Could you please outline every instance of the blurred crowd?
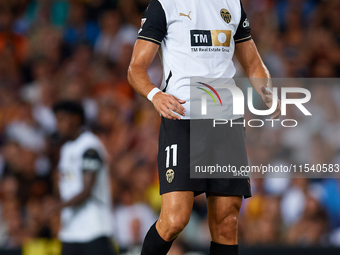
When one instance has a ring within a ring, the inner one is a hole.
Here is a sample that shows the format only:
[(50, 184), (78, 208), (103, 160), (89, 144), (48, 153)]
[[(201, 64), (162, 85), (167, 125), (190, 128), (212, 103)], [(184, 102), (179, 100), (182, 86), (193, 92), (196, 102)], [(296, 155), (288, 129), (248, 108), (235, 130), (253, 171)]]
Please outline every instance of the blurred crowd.
[[(143, 99), (134, 92), (127, 82), (127, 70), (142, 15), (149, 0), (0, 0), (0, 248), (16, 248), (35, 238), (56, 238), (59, 226), (59, 215), (47, 215), (43, 213), (56, 202), (57, 164), (60, 145), (56, 135), (56, 121), (51, 108), (59, 99), (69, 99), (81, 102), (85, 110), (88, 125), (101, 139), (109, 152), (114, 214), (112, 216), (115, 239), (121, 249), (131, 249), (140, 245), (149, 227), (156, 221), (160, 208), (160, 201), (157, 170), (158, 133), (160, 118), (150, 102)], [(273, 78), (332, 78), (340, 76), (340, 0), (242, 0), (251, 24), (253, 38)], [(240, 216), (239, 237), (241, 244), (254, 245), (340, 245), (340, 180), (334, 179), (285, 178), (281, 179), (252, 179), (253, 198), (245, 200)], [(318, 115), (318, 123), (302, 120), (302, 129), (247, 129), (247, 148), (250, 165), (268, 164), (340, 163), (340, 103), (339, 83), (325, 88), (316, 85), (311, 88), (313, 108)], [(179, 254), (193, 246), (208, 246), (210, 238), (208, 227), (205, 196), (197, 196), (189, 225), (176, 241), (172, 250), (173, 254)], [(158, 86), (162, 78), (160, 59), (156, 58), (149, 71), (152, 82)], [(237, 63), (238, 78), (245, 75)], [(298, 112), (289, 112), (299, 120)]]

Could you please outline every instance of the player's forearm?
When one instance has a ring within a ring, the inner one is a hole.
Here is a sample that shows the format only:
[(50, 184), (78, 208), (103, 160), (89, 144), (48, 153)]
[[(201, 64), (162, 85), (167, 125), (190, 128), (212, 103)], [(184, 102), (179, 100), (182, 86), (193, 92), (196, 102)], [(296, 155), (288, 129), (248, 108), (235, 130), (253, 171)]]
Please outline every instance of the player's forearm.
[(270, 75), (269, 71), (262, 61), (261, 59), (258, 59), (250, 66), (246, 69), (247, 75), (252, 86), (257, 92), (257, 93), (261, 94), (261, 88), (262, 86), (271, 88), (272, 90), (272, 84)]
[(151, 83), (150, 78), (146, 69), (138, 65), (130, 65), (128, 72), (128, 80), (130, 84), (134, 89), (137, 93), (146, 98), (148, 94), (155, 86)]
[(237, 44), (235, 50), (235, 54), (240, 63), (245, 71), (250, 82), (253, 87), (257, 92), (257, 93), (261, 94), (261, 86), (272, 88), (271, 80), (270, 78), (270, 74), (267, 68), (264, 64), (255, 44), (253, 40)]

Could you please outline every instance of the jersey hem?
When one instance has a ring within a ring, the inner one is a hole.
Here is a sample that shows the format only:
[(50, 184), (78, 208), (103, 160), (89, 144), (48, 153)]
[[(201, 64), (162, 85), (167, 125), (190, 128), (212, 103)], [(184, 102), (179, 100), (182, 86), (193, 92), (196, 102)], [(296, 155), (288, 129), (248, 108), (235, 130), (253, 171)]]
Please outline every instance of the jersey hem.
[[(60, 233), (59, 232), (58, 237), (61, 242), (70, 243), (81, 243), (90, 242), (100, 237), (107, 237), (109, 238), (113, 236), (113, 234), (111, 233), (105, 232), (107, 233), (101, 232), (101, 233), (99, 232), (90, 236), (83, 236), (79, 237), (79, 233), (65, 234)], [(76, 238), (74, 237), (77, 236)]]

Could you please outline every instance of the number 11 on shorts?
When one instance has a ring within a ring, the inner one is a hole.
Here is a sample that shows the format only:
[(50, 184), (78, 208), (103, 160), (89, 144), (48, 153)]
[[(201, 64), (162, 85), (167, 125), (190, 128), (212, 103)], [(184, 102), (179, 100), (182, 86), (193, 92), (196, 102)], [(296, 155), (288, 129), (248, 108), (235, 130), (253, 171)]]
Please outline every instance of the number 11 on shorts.
[(166, 152), (166, 168), (169, 168), (170, 160), (170, 151), (171, 149), (173, 153), (172, 160), (173, 158), (172, 166), (177, 166), (177, 144), (174, 144), (170, 146), (167, 146), (165, 150)]

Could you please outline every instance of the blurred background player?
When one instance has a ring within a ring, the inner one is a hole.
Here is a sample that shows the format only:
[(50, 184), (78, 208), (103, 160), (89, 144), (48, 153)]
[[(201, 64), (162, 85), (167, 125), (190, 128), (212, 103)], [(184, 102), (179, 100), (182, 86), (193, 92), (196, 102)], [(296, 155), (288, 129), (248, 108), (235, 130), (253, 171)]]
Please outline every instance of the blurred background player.
[(58, 166), (59, 170), (59, 190), (61, 202), (56, 209), (61, 210), (61, 228), (59, 233), (59, 237), (62, 242), (62, 255), (91, 254), (106, 255), (115, 254), (112, 249), (109, 238), (112, 232), (111, 217), (111, 200), (106, 150), (99, 139), (92, 133), (84, 129), (85, 119), (84, 111), (81, 105), (75, 102), (69, 101), (60, 101), (53, 108), (57, 121), (57, 128), (60, 136), (65, 142), (61, 148), (60, 153), (60, 158)]

